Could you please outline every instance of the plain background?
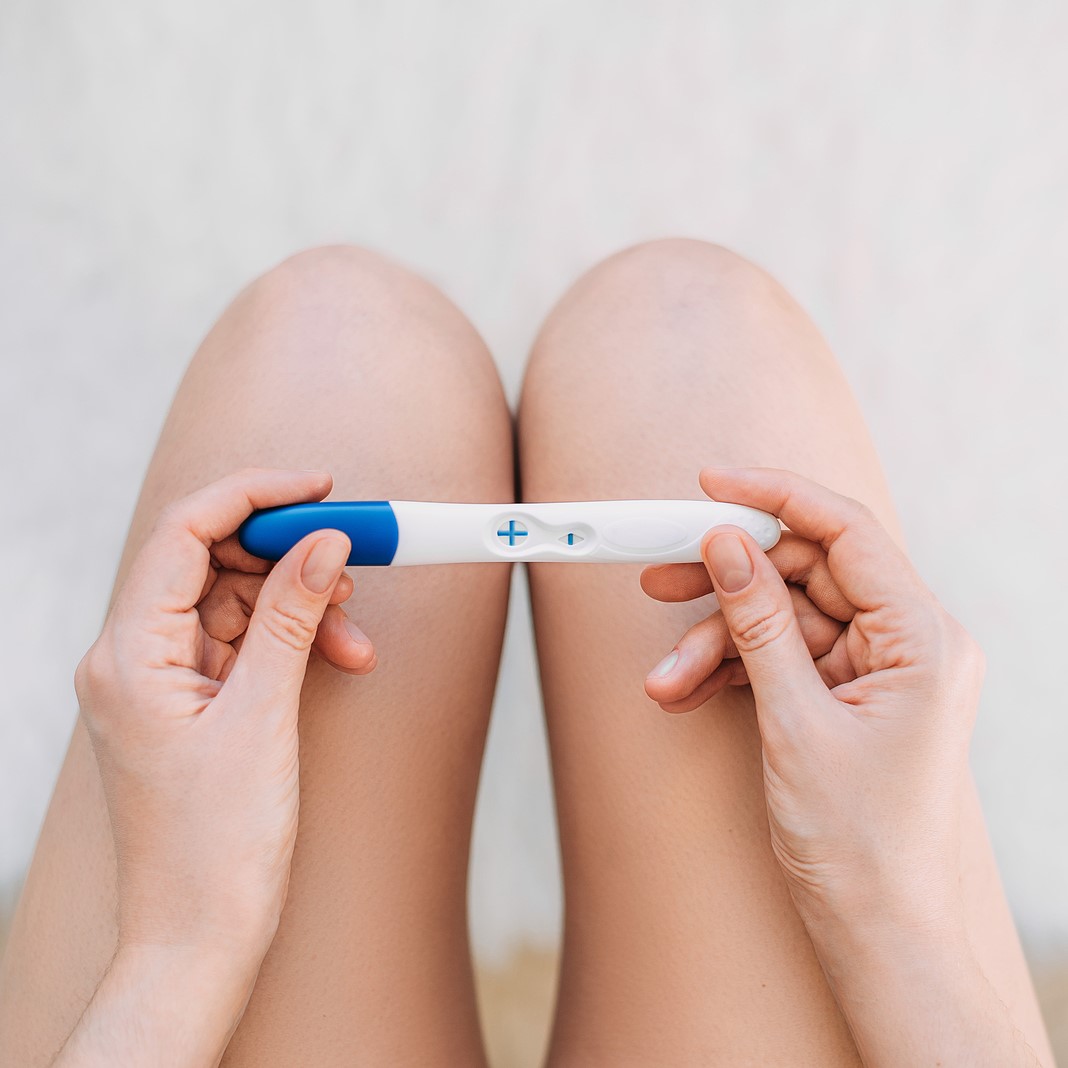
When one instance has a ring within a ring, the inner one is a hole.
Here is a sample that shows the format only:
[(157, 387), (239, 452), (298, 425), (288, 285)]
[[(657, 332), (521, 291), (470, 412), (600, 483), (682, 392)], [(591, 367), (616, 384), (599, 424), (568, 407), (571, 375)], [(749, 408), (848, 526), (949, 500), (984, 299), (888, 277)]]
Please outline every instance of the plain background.
[[(0, 753), (0, 886), (9, 905), (28, 861), (75, 715), (71, 671), (96, 634), (143, 472), (175, 386), (196, 344), (237, 289), (287, 254), (318, 243), (361, 242), (430, 276), (467, 312), (488, 341), (514, 402), (528, 346), (542, 316), (577, 273), (620, 246), (656, 236), (687, 235), (723, 242), (767, 267), (794, 293), (829, 338), (869, 420), (921, 574), (985, 647), (990, 665), (972, 752), (997, 852), (1028, 952), (1043, 966), (1068, 954), (1065, 642), (1068, 349), (1068, 108), (1068, 13), (1059, 1), (642, 3), (613, 0), (499, 2), (258, 3), (3, 0), (0, 10), (0, 456), (3, 477)], [(524, 578), (519, 569), (477, 823), (472, 892), (475, 943), (481, 960), (501, 962), (520, 946), (552, 947), (559, 924), (558, 872)], [(685, 382), (663, 381), (685, 404)]]

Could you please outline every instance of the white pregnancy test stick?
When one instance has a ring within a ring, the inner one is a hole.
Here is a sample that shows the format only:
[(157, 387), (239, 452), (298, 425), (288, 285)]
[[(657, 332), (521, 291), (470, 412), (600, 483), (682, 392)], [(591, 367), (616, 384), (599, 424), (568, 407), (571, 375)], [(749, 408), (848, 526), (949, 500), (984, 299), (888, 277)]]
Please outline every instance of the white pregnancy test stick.
[(780, 538), (780, 522), (768, 513), (746, 506), (709, 500), (649, 500), (645, 499), (502, 504), (389, 501), (326, 502), (286, 506), (255, 512), (241, 527), (238, 538), (245, 549), (260, 558), (278, 559), (306, 534), (325, 527), (344, 531), (353, 543), (349, 565), (401, 565), (509, 561), (659, 563), (700, 561), (700, 540), (711, 527), (731, 523), (747, 531), (765, 551)]

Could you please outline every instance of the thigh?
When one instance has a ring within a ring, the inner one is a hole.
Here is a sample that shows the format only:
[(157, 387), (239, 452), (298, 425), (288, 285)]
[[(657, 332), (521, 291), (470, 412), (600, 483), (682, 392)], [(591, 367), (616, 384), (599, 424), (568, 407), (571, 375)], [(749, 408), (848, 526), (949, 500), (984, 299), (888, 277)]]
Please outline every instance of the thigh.
[[(639, 588), (640, 565), (582, 566), (543, 563), (528, 566), (559, 820), (566, 900), (564, 949), (551, 1057), (558, 1064), (856, 1064), (857, 1054), (771, 853), (763, 795), (760, 750), (751, 690), (732, 686), (689, 715), (665, 715), (644, 692), (643, 678), (691, 624), (708, 614), (707, 605), (653, 603)], [(901, 529), (869, 434), (841, 370), (807, 317), (772, 278), (737, 256), (702, 242), (673, 240), (629, 248), (580, 278), (549, 316), (533, 348), (517, 420), (523, 500), (647, 497), (705, 498), (696, 477), (704, 464), (788, 467), (868, 503), (903, 546)], [(969, 802), (965, 878), (978, 946), (1006, 999), (1028, 1005), (1029, 984), (974, 798)]]
[[(369, 677), (348, 677), (312, 661), (300, 709), (300, 821), (287, 906), (243, 1020), (224, 1060), (229, 1065), (476, 1064), (482, 1060), (467, 945), (466, 878), (472, 811), (507, 607), (509, 568), (493, 564), (359, 570), (347, 610), (377, 645), (379, 664)], [(341, 247), (302, 252), (242, 291), (204, 341), (179, 389), (146, 477), (116, 586), (160, 509), (170, 500), (234, 468), (247, 465), (324, 469), (335, 475), (333, 498), (512, 500), (512, 423), (492, 360), (472, 326), (437, 290), (396, 265), (362, 250)], [(45, 1064), (73, 1025), (115, 944), (114, 858), (99, 779), (84, 730), (78, 724), (45, 823), (13, 929), (3, 977), (2, 1061)]]

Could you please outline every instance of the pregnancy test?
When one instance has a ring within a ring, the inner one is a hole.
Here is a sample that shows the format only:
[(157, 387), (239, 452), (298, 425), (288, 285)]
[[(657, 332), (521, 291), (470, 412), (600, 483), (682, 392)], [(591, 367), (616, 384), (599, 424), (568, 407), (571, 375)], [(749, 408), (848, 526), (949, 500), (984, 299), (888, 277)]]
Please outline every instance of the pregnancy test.
[(778, 519), (769, 513), (743, 505), (705, 500), (642, 500), (497, 504), (406, 501), (337, 501), (283, 506), (254, 512), (238, 530), (240, 545), (253, 556), (276, 561), (309, 532), (328, 528), (343, 531), (352, 541), (348, 565), (405, 565), (511, 561), (672, 563), (700, 561), (700, 540), (710, 528), (727, 523), (742, 527), (765, 551), (775, 545), (782, 533)]

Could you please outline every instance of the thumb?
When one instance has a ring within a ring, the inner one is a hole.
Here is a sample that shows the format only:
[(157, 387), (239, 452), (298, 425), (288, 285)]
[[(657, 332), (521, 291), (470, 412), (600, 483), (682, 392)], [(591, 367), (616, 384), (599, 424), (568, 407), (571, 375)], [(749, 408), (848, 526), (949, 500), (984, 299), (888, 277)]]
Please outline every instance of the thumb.
[(777, 569), (753, 538), (738, 526), (725, 525), (714, 528), (702, 541), (702, 557), (711, 578), (718, 601), (731, 636), (745, 666), (761, 719), (769, 714), (779, 718), (804, 709), (799, 697), (813, 696), (825, 688), (802, 635), (789, 592)]
[(347, 561), (351, 546), (347, 536), (337, 530), (319, 530), (308, 535), (300, 541), (275, 565), (262, 586), (235, 665), (229, 680), (246, 695), (253, 693), (272, 701), (287, 697), (297, 700), (303, 682), (311, 647), (335, 586)]

